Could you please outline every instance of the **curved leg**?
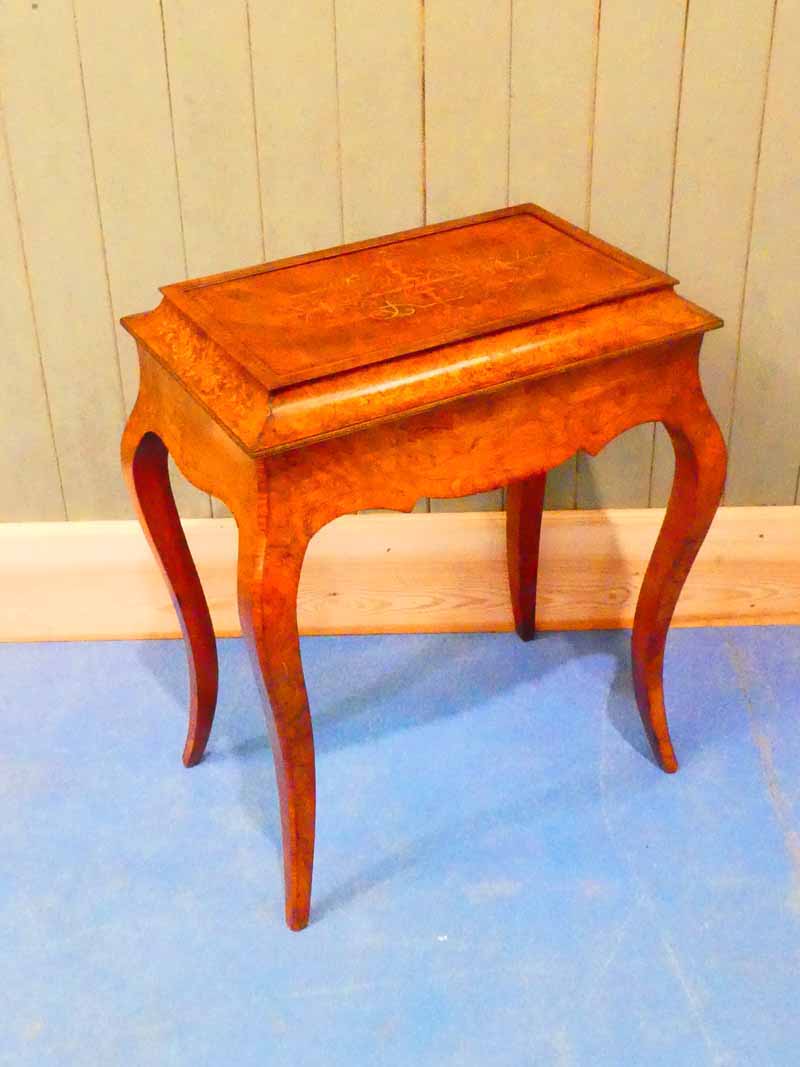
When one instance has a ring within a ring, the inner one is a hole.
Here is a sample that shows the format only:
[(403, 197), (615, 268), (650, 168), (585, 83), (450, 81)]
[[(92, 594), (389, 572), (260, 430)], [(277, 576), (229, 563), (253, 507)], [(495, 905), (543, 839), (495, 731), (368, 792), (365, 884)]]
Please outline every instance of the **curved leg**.
[(701, 395), (692, 407), (663, 422), (671, 438), (675, 454), (675, 470), (673, 486), (664, 520), (644, 577), (636, 608), (632, 638), (633, 677), (638, 707), (654, 756), (664, 771), (675, 772), (678, 766), (669, 734), (663, 696), (663, 665), (666, 637), (674, 609), (686, 578), (709, 528), (721, 498), (726, 474), (726, 448), (719, 427)]
[(167, 448), (154, 432), (142, 432), (132, 415), (122, 440), (122, 461), (126, 479), (144, 531), (169, 588), (182, 630), (187, 653), (190, 689), (190, 708), (188, 732), (182, 759), (187, 767), (198, 763), (202, 758), (212, 726), (218, 690), (218, 664), (215, 637), (205, 597), (178, 515), (169, 480)]
[(530, 641), (535, 635), (536, 593), (542, 514), (547, 472), (538, 472), (528, 478), (508, 485), (506, 502), (507, 522), (507, 553), (509, 582), (516, 632), (523, 641)]
[(259, 529), (255, 515), (241, 519), (238, 578), (239, 613), (257, 679), (261, 688), (275, 766), (282, 827), (286, 922), (291, 929), (299, 930), (307, 926), (309, 916), (315, 828), (315, 768), (313, 734), (300, 653), (296, 614), (297, 588), (308, 538), (300, 530), (278, 529), (271, 522), (267, 531)]

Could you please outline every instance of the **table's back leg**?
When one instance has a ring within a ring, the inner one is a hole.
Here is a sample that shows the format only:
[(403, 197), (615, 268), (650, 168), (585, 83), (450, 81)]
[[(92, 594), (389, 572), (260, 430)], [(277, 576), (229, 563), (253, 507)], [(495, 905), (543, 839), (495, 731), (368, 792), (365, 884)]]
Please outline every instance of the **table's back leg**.
[(663, 422), (671, 438), (675, 454), (674, 482), (665, 517), (645, 575), (637, 603), (632, 636), (633, 677), (638, 707), (654, 756), (665, 771), (674, 773), (678, 766), (669, 734), (663, 696), (663, 663), (667, 633), (678, 598), (690, 569), (706, 535), (721, 499), (726, 474), (726, 448), (721, 432), (702, 395), (698, 391), (682, 410)]
[(298, 529), (284, 531), (275, 520), (274, 511), (263, 529), (259, 524), (259, 506), (238, 516), (240, 535), (238, 578), (239, 614), (262, 695), (275, 766), (282, 827), (286, 922), (293, 931), (306, 927), (309, 917), (315, 829), (315, 767), (313, 733), (300, 653), (296, 611), (297, 592), (307, 540)]
[(509, 584), (516, 632), (523, 641), (530, 641), (535, 635), (536, 596), (542, 514), (546, 481), (546, 472), (538, 472), (525, 479), (508, 485), (506, 500), (507, 526), (507, 555)]
[(187, 652), (190, 689), (189, 726), (182, 759), (187, 767), (198, 763), (202, 758), (212, 726), (218, 691), (218, 664), (215, 637), (207, 604), (176, 508), (169, 478), (167, 449), (159, 436), (141, 428), (134, 414), (128, 424), (122, 442), (122, 461), (126, 479), (144, 531), (169, 588), (182, 630)]

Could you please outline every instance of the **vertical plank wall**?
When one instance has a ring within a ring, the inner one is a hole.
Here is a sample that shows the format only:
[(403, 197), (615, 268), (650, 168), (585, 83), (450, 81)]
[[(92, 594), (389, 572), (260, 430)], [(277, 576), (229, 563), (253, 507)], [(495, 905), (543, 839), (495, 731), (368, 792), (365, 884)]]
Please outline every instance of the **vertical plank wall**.
[[(118, 437), (138, 387), (134, 348), (118, 324), (120, 314), (155, 306), (158, 284), (531, 199), (677, 275), (686, 294), (723, 315), (727, 329), (706, 339), (702, 371), (708, 394), (730, 444), (729, 504), (796, 503), (800, 468), (800, 372), (795, 348), (800, 326), (796, 279), (800, 271), (800, 12), (794, 0), (651, 0), (564, 0), (559, 5), (530, 0), (300, 0), (292, 5), (271, 0), (144, 0), (122, 7), (95, 0), (6, 0), (0, 9), (0, 244), (3, 270), (0, 276), (0, 520), (115, 518), (130, 515), (118, 468)], [(664, 502), (673, 470), (668, 442), (660, 428), (640, 427), (621, 437), (596, 458), (579, 457), (550, 474), (547, 503), (557, 507), (642, 506)], [(176, 477), (181, 513), (209, 516), (213, 503)], [(421, 502), (426, 509), (502, 507), (500, 491), (458, 501)]]
[[(599, 31), (589, 228), (643, 259), (663, 269), (667, 263), (674, 149), (680, 91), (684, 28), (684, 0), (652, 0), (645, 6), (638, 0), (603, 0)], [(652, 426), (635, 427), (609, 444), (597, 458), (578, 457), (578, 506), (595, 508), (610, 499), (622, 506), (637, 506), (648, 502), (652, 458)]]

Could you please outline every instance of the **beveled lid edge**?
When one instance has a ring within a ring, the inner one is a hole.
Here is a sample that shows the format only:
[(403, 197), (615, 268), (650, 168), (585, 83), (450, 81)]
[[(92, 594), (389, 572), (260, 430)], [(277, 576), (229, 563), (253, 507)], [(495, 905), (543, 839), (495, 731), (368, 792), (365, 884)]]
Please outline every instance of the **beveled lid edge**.
[(270, 412), (270, 395), (268, 390), (193, 321), (164, 299), (154, 310), (125, 316), (120, 319), (121, 324), (148, 353), (164, 367), (229, 435), (250, 454), (257, 452), (259, 439)]
[[(370, 425), (408, 416), (426, 409), (511, 386), (522, 381), (576, 371), (582, 367), (720, 328), (724, 324), (718, 316), (676, 294), (672, 288), (628, 296), (610, 304), (586, 308), (563, 317), (564, 329), (547, 337), (543, 321), (442, 347), (434, 352), (424, 352), (288, 387), (273, 393), (269, 419), (264, 425), (256, 454), (267, 455), (356, 431)], [(533, 358), (534, 352), (554, 348), (550, 361)], [(479, 351), (489, 339), (495, 351)], [(440, 353), (449, 357), (447, 362), (433, 362)], [(625, 340), (619, 344), (619, 326), (625, 330)], [(414, 402), (405, 402), (413, 392)]]
[[(124, 316), (120, 321), (133, 338), (168, 371), (226, 432), (251, 456), (257, 457), (356, 431), (368, 425), (406, 416), (416, 411), (507, 386), (527, 378), (558, 374), (600, 359), (610, 359), (627, 352), (722, 327), (721, 318), (668, 289), (640, 293), (612, 302), (621, 312), (630, 311), (638, 319), (640, 309), (668, 301), (670, 305), (685, 307), (693, 319), (685, 328), (645, 331), (646, 338), (616, 348), (612, 343), (598, 356), (528, 372), (509, 371), (495, 353), (486, 361), (489, 369), (468, 393), (426, 393), (419, 403), (408, 405), (384, 404), (368, 419), (355, 415), (365, 404), (353, 404), (349, 415), (336, 396), (337, 382), (358, 384), (355, 379), (363, 378), (363, 401), (373, 390), (372, 378), (391, 377), (404, 366), (409, 369), (434, 358), (434, 352), (423, 352), (286, 387), (272, 394), (220, 346), (166, 300), (151, 311)], [(440, 379), (452, 374), (452, 362), (458, 363), (467, 348), (479, 344), (481, 337), (440, 347), (451, 356), (451, 363), (441, 367)], [(565, 322), (599, 317), (606, 304), (561, 316)], [(527, 330), (542, 329), (541, 322), (497, 332), (493, 341), (510, 333), (509, 341), (517, 341)], [(297, 415), (302, 406), (309, 408), (300, 419), (288, 417), (293, 406)], [(328, 409), (337, 408), (335, 420)]]

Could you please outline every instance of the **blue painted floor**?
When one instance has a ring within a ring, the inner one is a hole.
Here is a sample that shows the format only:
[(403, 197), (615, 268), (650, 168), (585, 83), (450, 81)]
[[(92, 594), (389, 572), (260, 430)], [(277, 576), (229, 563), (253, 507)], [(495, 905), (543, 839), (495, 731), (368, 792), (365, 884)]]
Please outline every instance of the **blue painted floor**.
[(283, 925), (276, 792), (260, 711), (241, 641), (221, 642), (222, 701), (207, 759), (193, 771), (182, 769), (185, 670), (181, 644), (160, 642), (1, 647), (0, 784), (0, 1063), (11, 1065), (275, 1065), (614, 1065), (800, 1065), (800, 629), (675, 630), (667, 654), (667, 695), (681, 772), (664, 776), (648, 759), (632, 697), (626, 633), (547, 634), (526, 646), (510, 634), (307, 639), (303, 645), (318, 747), (319, 821), (312, 926), (296, 935)]

